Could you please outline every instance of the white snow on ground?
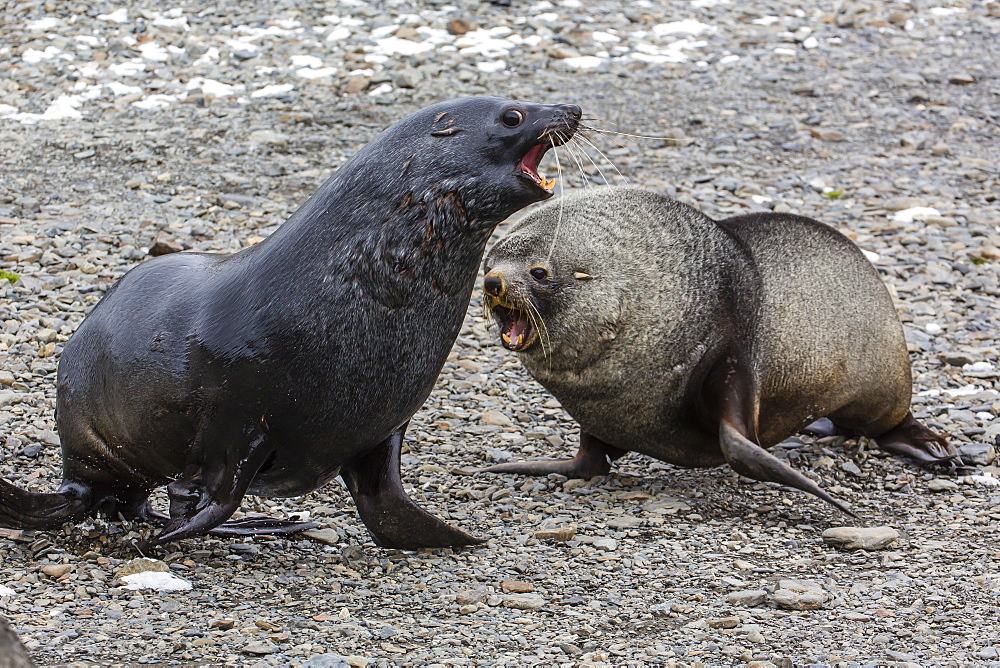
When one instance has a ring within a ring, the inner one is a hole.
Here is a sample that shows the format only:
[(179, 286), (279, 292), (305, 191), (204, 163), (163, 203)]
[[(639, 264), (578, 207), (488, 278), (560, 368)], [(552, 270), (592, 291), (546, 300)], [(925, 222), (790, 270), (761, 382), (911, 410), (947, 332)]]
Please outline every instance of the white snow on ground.
[(127, 583), (126, 589), (132, 590), (151, 589), (163, 592), (180, 591), (192, 590), (192, 584), (167, 572), (151, 571), (146, 571), (138, 573), (120, 578)]
[(0, 585), (0, 597), (3, 597), (16, 595), (16, 592), (12, 589), (4, 585)]
[(924, 220), (928, 217), (933, 216), (940, 216), (939, 210), (931, 207), (912, 207), (895, 212), (892, 217), (892, 221), (906, 223)]

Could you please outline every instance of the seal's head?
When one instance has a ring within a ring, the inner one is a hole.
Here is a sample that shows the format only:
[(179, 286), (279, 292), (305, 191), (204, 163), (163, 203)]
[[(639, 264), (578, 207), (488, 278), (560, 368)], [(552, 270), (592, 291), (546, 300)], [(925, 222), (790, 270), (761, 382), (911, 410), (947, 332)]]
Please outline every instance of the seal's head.
[(661, 277), (650, 277), (650, 262), (635, 243), (623, 243), (623, 239), (634, 233), (620, 225), (620, 216), (611, 215), (614, 206), (620, 208), (623, 189), (608, 189), (602, 193), (591, 190), (589, 198), (583, 201), (577, 193), (548, 204), (524, 218), (490, 250), (484, 264), (484, 298), (499, 328), (501, 343), (510, 350), (523, 354), (526, 359), (546, 357), (546, 365), (563, 360), (574, 366), (600, 355), (607, 345), (618, 336), (624, 313), (637, 284), (657, 284)]
[[(401, 206), (416, 202), (452, 200), (461, 208), (467, 220), (475, 226), (490, 227), (525, 206), (551, 197), (554, 181), (546, 180), (539, 171), (540, 162), (548, 150), (569, 140), (577, 130), (581, 114), (580, 107), (570, 104), (545, 105), (493, 97), (467, 97), (440, 103), (424, 108), (398, 122), (361, 150), (340, 171), (351, 173), (353, 183), (368, 189), (369, 196), (388, 195), (399, 199)], [(398, 166), (397, 170), (386, 170), (386, 163)]]

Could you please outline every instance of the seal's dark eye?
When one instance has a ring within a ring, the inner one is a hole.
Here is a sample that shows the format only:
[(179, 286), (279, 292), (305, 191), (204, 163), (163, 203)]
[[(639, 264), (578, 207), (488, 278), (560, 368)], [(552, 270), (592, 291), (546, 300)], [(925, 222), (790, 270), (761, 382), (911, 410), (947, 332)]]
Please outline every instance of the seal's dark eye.
[(530, 270), (530, 274), (535, 280), (540, 281), (545, 280), (548, 276), (548, 272), (545, 268), (541, 267), (535, 267)]
[(509, 109), (502, 114), (501, 121), (504, 125), (511, 128), (516, 127), (522, 123), (525, 115), (520, 111), (516, 109)]

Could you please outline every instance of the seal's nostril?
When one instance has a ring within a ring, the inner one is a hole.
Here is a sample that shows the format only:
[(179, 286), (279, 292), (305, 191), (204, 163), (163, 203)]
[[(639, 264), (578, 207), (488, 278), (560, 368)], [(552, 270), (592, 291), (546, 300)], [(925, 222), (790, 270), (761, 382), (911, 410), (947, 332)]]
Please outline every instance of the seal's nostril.
[(489, 274), (484, 279), (484, 289), (486, 293), (492, 296), (500, 296), (503, 291), (503, 282), (501, 276), (494, 274)]
[(563, 105), (564, 110), (571, 116), (575, 119), (579, 119), (582, 115), (582, 109), (577, 105), (571, 104)]

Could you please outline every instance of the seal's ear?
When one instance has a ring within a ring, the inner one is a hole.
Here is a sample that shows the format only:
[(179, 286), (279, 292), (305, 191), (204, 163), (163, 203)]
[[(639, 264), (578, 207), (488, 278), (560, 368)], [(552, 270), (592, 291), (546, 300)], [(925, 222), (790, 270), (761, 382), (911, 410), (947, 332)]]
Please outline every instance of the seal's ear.
[(591, 275), (581, 271), (575, 271), (573, 275), (575, 279), (582, 280), (589, 280), (593, 278)]
[(448, 115), (448, 112), (440, 112), (435, 118), (435, 127), (430, 134), (435, 137), (445, 137), (454, 135), (461, 132), (461, 128), (455, 127), (455, 117)]

